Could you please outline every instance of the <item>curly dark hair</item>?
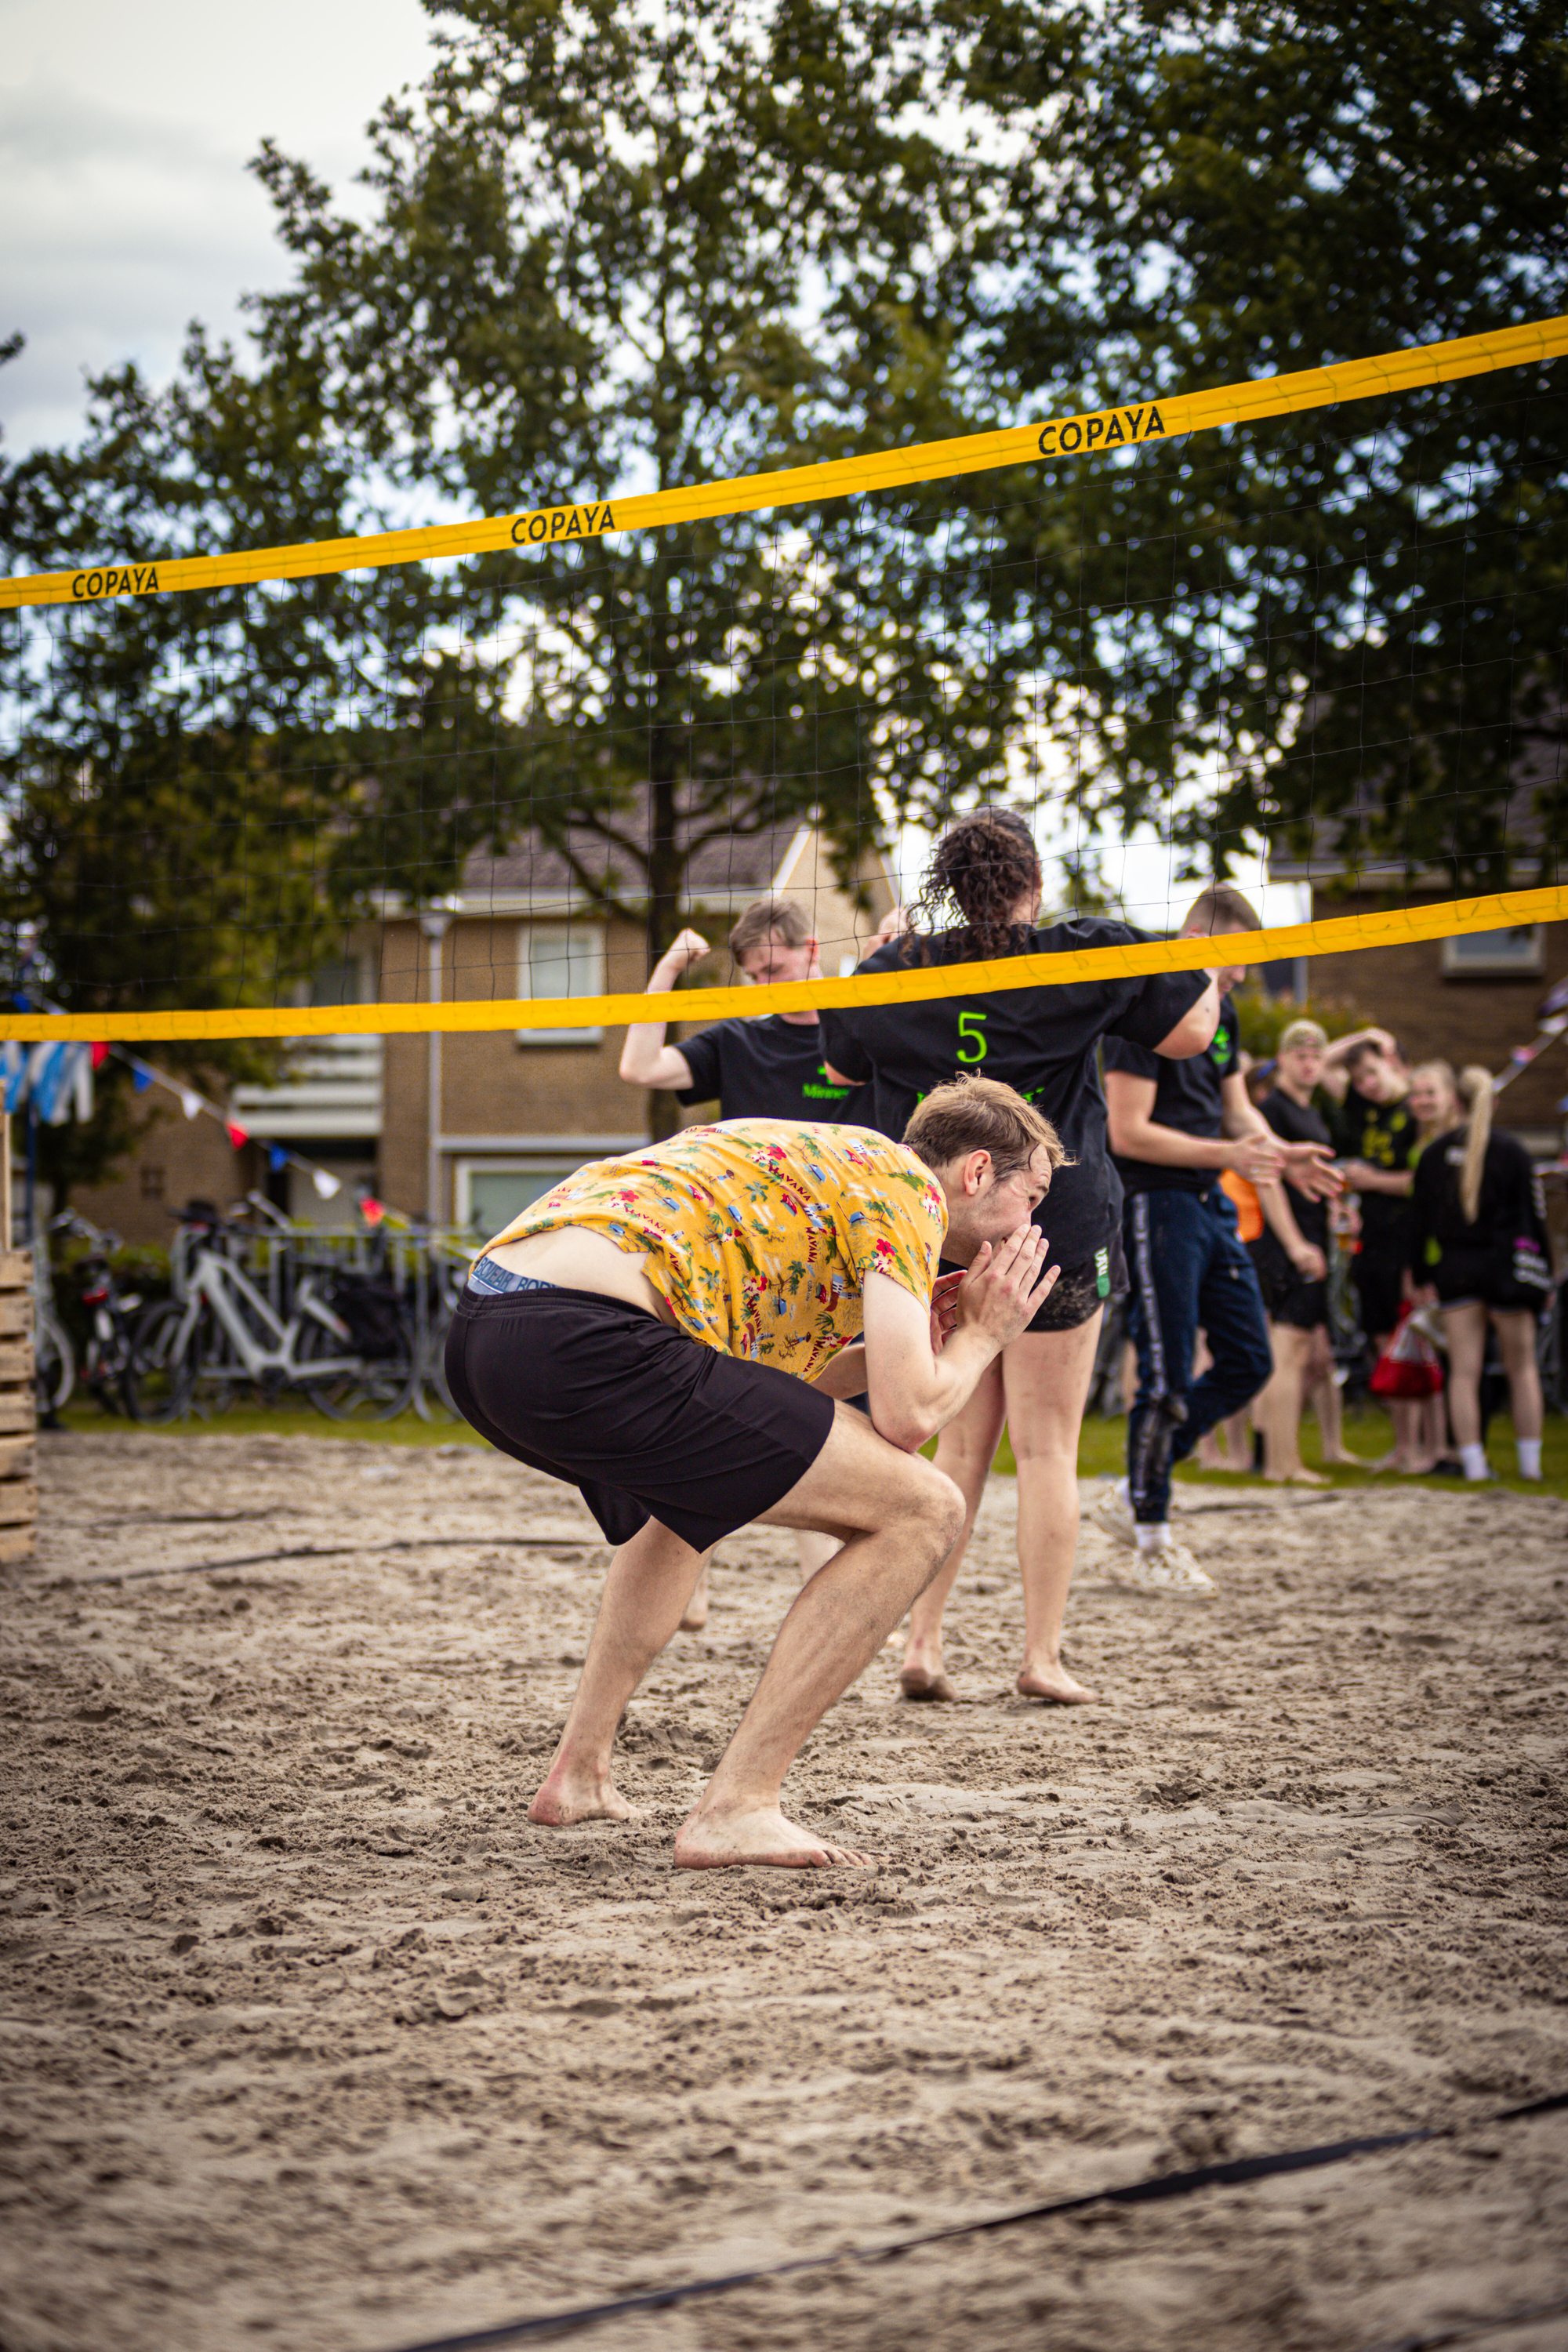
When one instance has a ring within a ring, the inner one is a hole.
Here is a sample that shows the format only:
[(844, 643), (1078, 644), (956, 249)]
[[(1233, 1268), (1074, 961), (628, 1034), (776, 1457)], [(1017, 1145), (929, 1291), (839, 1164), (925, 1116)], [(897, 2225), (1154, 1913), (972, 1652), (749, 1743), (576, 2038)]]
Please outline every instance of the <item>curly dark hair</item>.
[(1017, 922), (1014, 912), (1021, 898), (1040, 887), (1042, 874), (1033, 838), (1023, 818), (1009, 809), (981, 809), (952, 824), (936, 847), (913, 908), (905, 950), (906, 961), (929, 961), (931, 934), (952, 926), (942, 919), (949, 908), (958, 913), (966, 955), (979, 961), (1020, 951), (1025, 926)]

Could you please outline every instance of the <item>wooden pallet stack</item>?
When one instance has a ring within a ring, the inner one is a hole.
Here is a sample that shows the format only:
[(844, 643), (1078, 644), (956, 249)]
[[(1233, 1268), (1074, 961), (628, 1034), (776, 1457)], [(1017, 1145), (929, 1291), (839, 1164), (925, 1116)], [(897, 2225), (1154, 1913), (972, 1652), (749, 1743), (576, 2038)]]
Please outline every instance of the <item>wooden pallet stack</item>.
[(37, 1507), (32, 1254), (11, 1247), (9, 1120), (0, 1116), (0, 1563), (31, 1558), (36, 1549)]

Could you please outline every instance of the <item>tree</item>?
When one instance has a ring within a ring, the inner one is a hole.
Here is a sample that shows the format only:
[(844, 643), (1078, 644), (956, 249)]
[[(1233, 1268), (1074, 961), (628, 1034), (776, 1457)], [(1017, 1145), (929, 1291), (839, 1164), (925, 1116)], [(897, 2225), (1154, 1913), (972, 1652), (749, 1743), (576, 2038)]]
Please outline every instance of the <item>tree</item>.
[[(0, 926), (14, 974), (25, 964), (49, 1001), (74, 1013), (292, 1003), (381, 889), (424, 900), (451, 887), (469, 849), (489, 836), (492, 780), (512, 753), (493, 677), (429, 642), (433, 601), (387, 574), (352, 583), (337, 578), (8, 612), (0, 638), (0, 674), (15, 728), (1, 757)], [(110, 547), (119, 562), (144, 567), (172, 554), (341, 533), (355, 487), (351, 456), (332, 441), (305, 371), (278, 353), (267, 371), (250, 375), (195, 332), (174, 384), (156, 394), (131, 367), (93, 383), (85, 436), (76, 450), (33, 452), (0, 476), (0, 519), (9, 570), (71, 569)], [(141, 1131), (123, 1096), (124, 1072), (110, 1065), (89, 1129), (48, 1139), (52, 1176), (89, 1181), (121, 1159)], [(219, 1084), (276, 1075), (281, 1048), (242, 1042), (166, 1049), (164, 1058)]]
[[(1568, 573), (1568, 405), (1559, 363), (1143, 450), (1127, 462), (1064, 464), (1047, 500), (1019, 499), (1006, 534), (1014, 562), (1037, 562), (1047, 713), (1081, 734), (1082, 759), (1063, 796), (1089, 821), (1125, 833), (1169, 803), (1193, 872), (1224, 871), (1250, 835), (1287, 841), (1348, 877), (1372, 865), (1472, 888), (1550, 872), (1563, 830), (1563, 584)], [(1010, 203), (1018, 294), (998, 307), (986, 361), (999, 405), (1045, 415), (1214, 385), (1534, 320), (1568, 308), (1568, 248), (1563, 244), (1568, 65), (1560, 9), (1541, 0), (1454, 0), (1394, 10), (1363, 0), (1131, 0), (1103, 13), (991, 8), (972, 94), (1024, 137)], [(1019, 602), (1000, 586), (993, 599), (1016, 625)]]
[[(936, 107), (973, 46), (973, 11), (854, 0), (461, 0), (426, 90), (385, 108), (375, 129), (373, 218), (355, 222), (302, 165), (268, 150), (260, 165), (299, 270), (294, 285), (256, 306), (260, 344), (310, 352), (339, 433), (407, 492), (497, 513), (599, 497), (619, 484), (662, 488), (964, 429), (955, 385), (995, 234), (996, 170), (933, 131)], [(651, 960), (678, 928), (689, 862), (706, 842), (818, 813), (847, 870), (891, 815), (936, 811), (1005, 767), (986, 644), (952, 629), (952, 565), (937, 547), (943, 501), (869, 500), (771, 520), (741, 518), (472, 565), (469, 615), (510, 643), (527, 776), (499, 820), (564, 851), (588, 899), (645, 920)]]

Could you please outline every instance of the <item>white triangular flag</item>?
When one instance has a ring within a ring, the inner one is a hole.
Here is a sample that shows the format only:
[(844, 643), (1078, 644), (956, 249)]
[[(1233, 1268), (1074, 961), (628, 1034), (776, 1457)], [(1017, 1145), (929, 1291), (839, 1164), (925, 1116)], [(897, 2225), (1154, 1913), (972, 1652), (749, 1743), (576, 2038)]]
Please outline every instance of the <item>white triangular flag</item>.
[(193, 1091), (186, 1089), (181, 1089), (181, 1102), (184, 1117), (188, 1120), (195, 1118), (200, 1113), (204, 1107), (201, 1097)]
[(312, 1170), (312, 1181), (317, 1196), (326, 1201), (335, 1196), (341, 1191), (341, 1181), (324, 1169), (317, 1168)]

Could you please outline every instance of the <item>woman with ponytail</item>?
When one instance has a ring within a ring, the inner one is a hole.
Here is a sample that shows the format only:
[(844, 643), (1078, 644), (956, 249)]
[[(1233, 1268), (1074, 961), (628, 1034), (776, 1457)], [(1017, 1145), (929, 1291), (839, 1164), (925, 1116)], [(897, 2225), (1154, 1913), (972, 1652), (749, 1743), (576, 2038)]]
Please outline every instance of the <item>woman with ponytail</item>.
[[(942, 1621), (1005, 1423), (1017, 1465), (1019, 1551), (1025, 1601), (1025, 1652), (1016, 1686), (1023, 1695), (1067, 1704), (1094, 1697), (1064, 1665), (1059, 1647), (1079, 1528), (1077, 1448), (1106, 1299), (1127, 1286), (1121, 1241), (1121, 1186), (1110, 1161), (1096, 1049), (1108, 1032), (1169, 1056), (1204, 1053), (1217, 1026), (1220, 998), (1212, 974), (1201, 971), (971, 992), (923, 1002), (824, 1011), (822, 1034), (830, 1079), (871, 1087), (868, 1123), (897, 1140), (920, 1100), (939, 1084), (970, 1074), (1009, 1083), (1053, 1124), (1068, 1153), (1036, 1215), (1061, 1276), (1026, 1334), (1007, 1347), (939, 1444), (939, 1464), (964, 1492), (968, 1517), (956, 1547), (914, 1609), (900, 1685), (909, 1698), (950, 1700), (958, 1696), (942, 1668)], [(935, 849), (909, 935), (877, 950), (858, 969), (864, 972), (1125, 945), (1142, 936), (1121, 922), (1095, 915), (1039, 926), (1042, 873), (1029, 827), (1011, 811), (986, 808), (955, 822)]]
[[(1448, 1108), (1464, 1117), (1428, 1142), (1416, 1161), (1413, 1192), (1412, 1273), (1419, 1302), (1440, 1307), (1448, 1347), (1448, 1411), (1467, 1479), (1490, 1478), (1482, 1442), (1479, 1393), (1489, 1320), (1509, 1381), (1521, 1477), (1541, 1477), (1542, 1403), (1536, 1353), (1536, 1322), (1551, 1297), (1551, 1264), (1540, 1183), (1526, 1150), (1512, 1135), (1493, 1130), (1494, 1086), (1487, 1070), (1476, 1066), (1460, 1072)], [(1445, 1066), (1431, 1066), (1434, 1097), (1444, 1092), (1436, 1078)]]

